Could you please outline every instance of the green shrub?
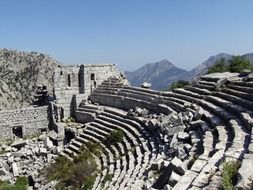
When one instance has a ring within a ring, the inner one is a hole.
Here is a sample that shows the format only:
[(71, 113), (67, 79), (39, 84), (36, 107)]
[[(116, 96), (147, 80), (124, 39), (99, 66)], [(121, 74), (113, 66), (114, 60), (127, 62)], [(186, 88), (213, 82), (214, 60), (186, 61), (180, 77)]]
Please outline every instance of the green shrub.
[(237, 172), (240, 166), (239, 162), (231, 161), (227, 162), (225, 162), (223, 166), (222, 179), (222, 186), (224, 190), (232, 190), (234, 185), (236, 184), (236, 182)]
[(252, 65), (251, 65), (249, 60), (244, 59), (239, 56), (234, 56), (229, 62), (229, 68), (230, 72), (237, 72), (241, 73), (242, 71), (246, 69), (249, 70), (253, 70), (253, 69)]
[(113, 175), (111, 174), (107, 174), (104, 178), (102, 182), (103, 186), (107, 181), (111, 181), (113, 177)]
[(28, 185), (28, 182), (26, 177), (18, 177), (16, 182), (15, 184), (11, 184), (7, 181), (0, 181), (0, 190), (26, 190)]
[(229, 70), (229, 65), (223, 57), (222, 59), (218, 60), (215, 64), (208, 69), (208, 74), (212, 73), (221, 72), (228, 72)]
[(48, 181), (54, 180), (58, 180), (59, 182), (56, 187), (56, 189), (66, 189), (66, 187), (70, 187), (72, 189), (90, 189), (95, 181), (96, 167), (96, 163), (94, 158), (92, 155), (92, 151), (97, 152), (100, 147), (95, 143), (96, 144), (91, 144), (90, 143), (89, 148), (83, 147), (80, 148), (81, 153), (71, 161), (65, 157), (61, 156), (57, 158), (56, 162), (51, 164), (46, 168), (44, 169), (43, 173), (45, 173), (45, 175)]
[(97, 176), (92, 175), (94, 176), (88, 176), (84, 181), (82, 185), (82, 189), (88, 189), (86, 190), (91, 189), (92, 189), (92, 187), (95, 181), (96, 177)]
[(75, 122), (76, 121), (75, 118), (71, 117), (68, 117), (65, 121), (66, 123)]
[(253, 66), (251, 65), (249, 60), (244, 59), (240, 56), (233, 56), (231, 60), (227, 61), (223, 58), (217, 61), (213, 66), (209, 67), (208, 72), (208, 74), (218, 72), (236, 72), (240, 73), (244, 71), (242, 70), (253, 70)]
[(111, 134), (107, 136), (104, 142), (105, 142), (105, 144), (109, 145), (113, 145), (119, 142), (122, 142), (123, 141), (124, 133), (122, 130), (114, 130), (110, 133)]
[(170, 87), (171, 91), (172, 90), (176, 88), (180, 88), (190, 85), (190, 82), (188, 81), (180, 80), (176, 82), (173, 82)]

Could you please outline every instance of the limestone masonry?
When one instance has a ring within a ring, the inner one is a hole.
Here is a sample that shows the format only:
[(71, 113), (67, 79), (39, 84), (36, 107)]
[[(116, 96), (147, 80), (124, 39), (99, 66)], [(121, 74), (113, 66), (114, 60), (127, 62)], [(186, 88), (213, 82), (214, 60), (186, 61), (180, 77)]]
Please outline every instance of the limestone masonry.
[(64, 117), (74, 116), (74, 111), (76, 107), (81, 100), (87, 98), (95, 88), (101, 84), (105, 80), (109, 78), (109, 77), (118, 76), (119, 74), (114, 64), (105, 64), (103, 65), (91, 65), (69, 66), (60, 66), (55, 69), (53, 79), (54, 94), (56, 101), (57, 105), (63, 108), (64, 112)]
[(49, 122), (49, 111), (48, 106), (44, 106), (42, 107), (30, 107), (22, 109), (3, 111), (0, 112), (0, 127), (1, 131), (0, 135), (0, 139), (12, 139), (16, 136), (21, 138), (30, 136), (32, 135), (41, 133), (42, 131), (46, 131), (48, 130)]

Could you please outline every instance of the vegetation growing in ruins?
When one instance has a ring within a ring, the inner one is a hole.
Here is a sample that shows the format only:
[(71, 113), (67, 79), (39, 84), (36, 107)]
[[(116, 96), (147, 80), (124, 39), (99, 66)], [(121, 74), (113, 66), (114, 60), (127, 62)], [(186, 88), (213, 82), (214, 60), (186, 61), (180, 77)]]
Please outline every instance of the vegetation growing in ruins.
[(66, 123), (75, 122), (75, 118), (71, 117), (68, 117), (65, 121)]
[(244, 71), (242, 70), (253, 70), (253, 66), (251, 65), (249, 60), (245, 59), (244, 59), (240, 56), (234, 56), (231, 60), (227, 61), (225, 59), (221, 59), (216, 62), (213, 66), (209, 67), (208, 71), (208, 75), (209, 74), (217, 72), (238, 72), (240, 73)]
[(172, 83), (170, 89), (172, 90), (176, 88), (180, 88), (190, 85), (190, 82), (188, 81), (180, 80), (176, 82), (174, 82)]
[(88, 146), (84, 148), (83, 146), (81, 149), (81, 153), (71, 161), (65, 157), (60, 156), (56, 161), (56, 162), (51, 164), (51, 165), (44, 170), (45, 174), (48, 181), (54, 180), (58, 180), (59, 182), (56, 187), (56, 189), (66, 189), (64, 188), (69, 187), (72, 189), (91, 189), (95, 181), (96, 175), (96, 164), (94, 158), (91, 154), (98, 154), (100, 151), (100, 147), (99, 145), (95, 143), (96, 144), (88, 144)]
[(123, 141), (124, 133), (122, 130), (114, 130), (110, 133), (111, 134), (107, 136), (105, 140), (104, 139), (105, 144), (109, 145), (113, 145), (119, 142), (120, 143)]
[(14, 184), (10, 184), (10, 183), (6, 181), (1, 181), (0, 179), (0, 190), (26, 190), (27, 188), (28, 182), (26, 177), (18, 177), (16, 183)]
[(230, 162), (225, 162), (223, 166), (222, 181), (222, 186), (224, 190), (232, 190), (234, 185), (236, 184), (236, 179), (238, 170), (240, 166), (240, 163), (238, 162), (232, 161), (228, 161)]
[(113, 177), (113, 175), (111, 174), (107, 174), (104, 178), (102, 182), (102, 183), (104, 186), (107, 181), (111, 181)]

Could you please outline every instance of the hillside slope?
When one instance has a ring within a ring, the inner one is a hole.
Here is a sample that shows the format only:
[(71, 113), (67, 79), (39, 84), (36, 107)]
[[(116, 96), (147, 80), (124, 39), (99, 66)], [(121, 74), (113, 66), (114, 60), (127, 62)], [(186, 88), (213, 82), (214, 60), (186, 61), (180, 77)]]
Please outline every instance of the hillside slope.
[(48, 88), (50, 93), (52, 93), (52, 80), (53, 72), (54, 68), (60, 64), (48, 56), (47, 55), (35, 52), (21, 52), (14, 50), (0, 49), (0, 110), (7, 109), (11, 109), (24, 107), (28, 106), (32, 103), (33, 99), (33, 93), (38, 85), (46, 85)]

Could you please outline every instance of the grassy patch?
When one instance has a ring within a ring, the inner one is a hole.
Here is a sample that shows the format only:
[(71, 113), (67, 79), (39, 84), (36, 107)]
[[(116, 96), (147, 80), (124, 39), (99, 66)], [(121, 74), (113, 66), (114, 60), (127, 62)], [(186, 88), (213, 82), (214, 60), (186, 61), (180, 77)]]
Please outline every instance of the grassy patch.
[(67, 123), (75, 122), (76, 121), (75, 118), (71, 117), (69, 117), (64, 121)]
[(182, 88), (186, 86), (189, 86), (190, 84), (190, 82), (188, 81), (180, 80), (176, 82), (173, 82), (170, 87), (171, 90), (178, 88)]
[(44, 172), (48, 181), (54, 180), (58, 180), (59, 182), (56, 187), (56, 189), (66, 189), (67, 186), (71, 189), (91, 189), (95, 181), (96, 175), (96, 163), (92, 154), (98, 154), (100, 151), (101, 147), (97, 144), (90, 144), (86, 147), (82, 147), (81, 149), (81, 153), (71, 161), (68, 159), (64, 157), (59, 157), (57, 160), (44, 170)]
[(107, 174), (104, 178), (102, 182), (103, 186), (107, 181), (111, 181), (113, 177), (113, 175), (111, 174)]
[(5, 181), (0, 181), (0, 190), (26, 190), (27, 188), (28, 182), (26, 177), (18, 177), (16, 183), (14, 184), (10, 184), (9, 182)]
[(113, 145), (119, 142), (120, 143), (123, 141), (124, 133), (122, 130), (114, 130), (109, 134), (111, 135), (108, 135), (104, 141), (105, 144), (108, 145)]
[(222, 178), (222, 186), (224, 190), (232, 190), (234, 185), (236, 184), (237, 178), (236, 180), (238, 170), (240, 166), (240, 163), (238, 162), (232, 161), (228, 161), (230, 162), (225, 162), (223, 167)]

